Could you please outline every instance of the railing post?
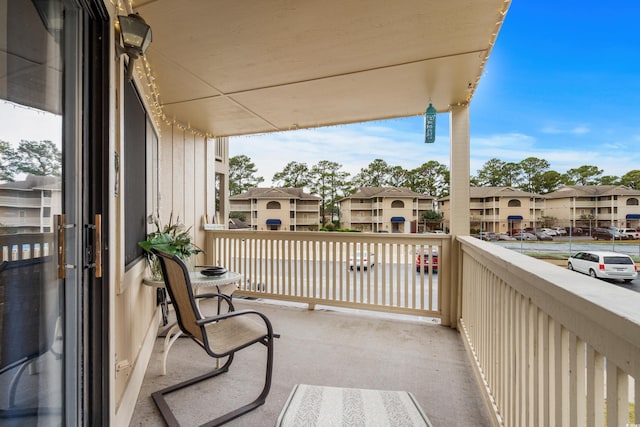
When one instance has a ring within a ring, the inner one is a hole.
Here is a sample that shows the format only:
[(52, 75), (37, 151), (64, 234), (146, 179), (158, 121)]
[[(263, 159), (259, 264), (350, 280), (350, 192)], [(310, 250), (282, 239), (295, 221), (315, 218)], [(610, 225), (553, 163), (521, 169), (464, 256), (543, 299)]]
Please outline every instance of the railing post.
[(442, 325), (457, 329), (461, 302), (460, 292), (461, 280), (460, 268), (462, 267), (461, 256), (461, 250), (459, 242), (455, 238), (443, 240), (444, 264), (445, 268), (439, 270), (440, 278), (443, 282), (440, 288), (443, 290), (442, 295)]

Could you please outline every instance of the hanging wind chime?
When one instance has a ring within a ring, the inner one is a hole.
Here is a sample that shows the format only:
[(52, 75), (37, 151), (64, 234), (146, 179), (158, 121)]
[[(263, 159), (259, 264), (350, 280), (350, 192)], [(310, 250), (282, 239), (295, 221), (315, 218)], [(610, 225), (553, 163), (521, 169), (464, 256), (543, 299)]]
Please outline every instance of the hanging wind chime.
[(431, 102), (430, 102), (428, 107), (425, 113), (425, 143), (435, 143), (436, 125), (436, 119), (437, 111), (435, 107), (434, 108)]

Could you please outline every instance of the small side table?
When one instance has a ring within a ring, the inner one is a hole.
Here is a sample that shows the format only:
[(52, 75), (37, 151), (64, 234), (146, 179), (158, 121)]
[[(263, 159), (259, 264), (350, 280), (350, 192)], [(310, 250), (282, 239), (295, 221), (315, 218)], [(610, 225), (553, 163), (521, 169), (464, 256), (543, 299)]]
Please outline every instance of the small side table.
[[(190, 272), (190, 282), (196, 296), (201, 288), (216, 287), (217, 293), (229, 296), (231, 296), (236, 289), (243, 278), (241, 274), (234, 272), (227, 272), (221, 275), (215, 276), (206, 276), (197, 271), (195, 272)], [(163, 349), (164, 354), (162, 360), (161, 374), (166, 376), (166, 362), (170, 348), (177, 339), (182, 334), (177, 323), (171, 326), (166, 334)], [(145, 285), (160, 289), (165, 288), (165, 283), (161, 279), (160, 281), (146, 278), (142, 281)]]

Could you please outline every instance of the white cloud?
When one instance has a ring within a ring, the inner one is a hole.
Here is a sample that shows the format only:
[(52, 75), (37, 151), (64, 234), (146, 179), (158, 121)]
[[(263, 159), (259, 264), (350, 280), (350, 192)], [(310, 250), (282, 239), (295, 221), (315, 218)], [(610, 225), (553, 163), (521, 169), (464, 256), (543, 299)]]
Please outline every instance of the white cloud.
[(255, 136), (235, 137), (230, 139), (230, 156), (245, 154), (256, 164), (258, 175), (265, 178), (263, 185), (270, 186), (273, 175), (283, 169), (286, 164), (293, 161), (304, 163), (311, 167), (322, 160), (333, 161), (343, 165), (343, 169), (353, 176), (376, 159), (382, 159), (392, 166), (399, 165), (406, 169), (413, 169), (430, 160), (434, 160), (449, 165), (449, 145), (448, 138), (438, 138), (434, 144), (425, 144), (421, 129), (416, 132), (407, 132), (397, 131), (388, 126), (352, 125), (293, 131)]
[(552, 134), (559, 134), (580, 135), (587, 134), (591, 132), (590, 127), (584, 126), (578, 126), (564, 129), (554, 126), (548, 126), (541, 129), (541, 133)]
[[(353, 176), (377, 158), (385, 160), (389, 165), (412, 169), (432, 159), (448, 166), (450, 162), (450, 145), (448, 135), (438, 134), (435, 144), (424, 144), (422, 124), (417, 120), (403, 122), (394, 121), (366, 123), (233, 138), (230, 143), (230, 156), (245, 154), (253, 160), (257, 167), (259, 175), (265, 178), (263, 185), (270, 186), (272, 176), (291, 161), (305, 163), (310, 167), (322, 160), (334, 161), (343, 165), (343, 169)], [(594, 165), (604, 170), (603, 174), (621, 176), (633, 169), (640, 169), (640, 152), (636, 149), (638, 134), (626, 141), (615, 141), (595, 143), (581, 139), (579, 143), (568, 140), (557, 143), (544, 136), (537, 137), (521, 132), (495, 133), (488, 136), (471, 136), (470, 149), (470, 174), (475, 175), (489, 159), (496, 158), (508, 162), (518, 162), (530, 156), (550, 161), (550, 169), (563, 173), (570, 169), (585, 165)], [(576, 127), (572, 133), (579, 133), (584, 131)]]
[(50, 140), (59, 147), (61, 146), (62, 126), (62, 117), (51, 113), (23, 106), (4, 100), (0, 100), (0, 140), (9, 142), (16, 146), (20, 143), (21, 140), (35, 141)]

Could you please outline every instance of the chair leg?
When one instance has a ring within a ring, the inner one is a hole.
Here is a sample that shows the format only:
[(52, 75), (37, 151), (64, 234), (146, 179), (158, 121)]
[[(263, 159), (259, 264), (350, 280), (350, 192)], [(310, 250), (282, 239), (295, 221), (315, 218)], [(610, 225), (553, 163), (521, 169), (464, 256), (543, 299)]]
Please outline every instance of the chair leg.
[(160, 412), (168, 427), (179, 427), (180, 425), (166, 401), (165, 396), (171, 393), (201, 382), (227, 372), (233, 359), (233, 355), (230, 355), (226, 363), (221, 367), (207, 373), (187, 380), (152, 393), (151, 396)]
[[(273, 338), (266, 338), (260, 342), (267, 347), (267, 357), (265, 378), (265, 382), (262, 391), (254, 401), (203, 424), (201, 427), (212, 427), (219, 426), (255, 409), (264, 404), (271, 387), (273, 362)], [(173, 414), (166, 401), (165, 396), (173, 392), (190, 386), (221, 374), (227, 372), (233, 360), (233, 353), (223, 366), (208, 373), (185, 381), (155, 392), (151, 395), (163, 418), (169, 427), (179, 427), (179, 423)]]

